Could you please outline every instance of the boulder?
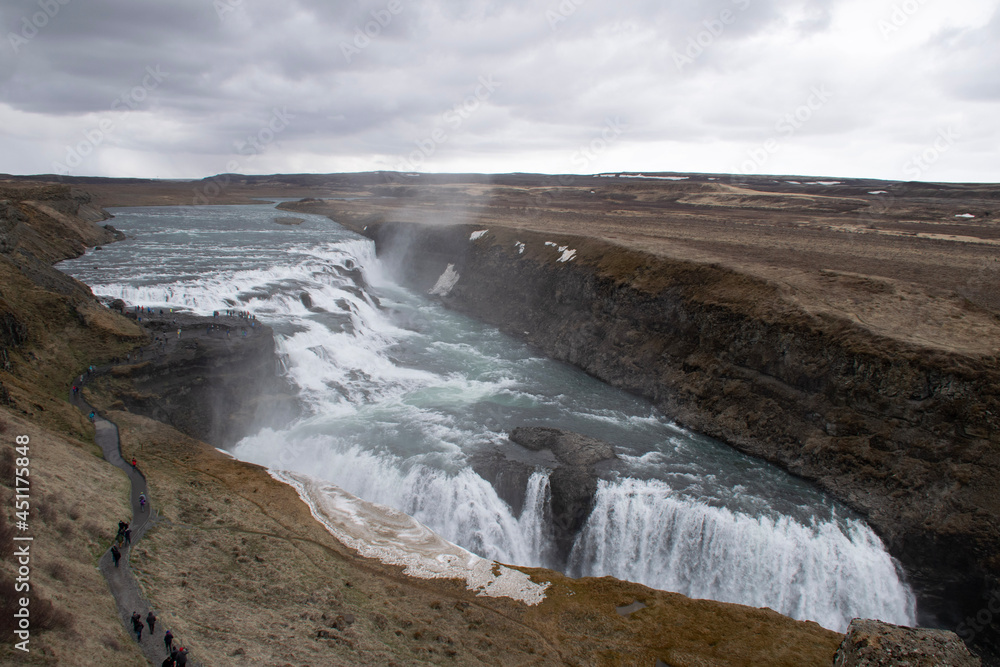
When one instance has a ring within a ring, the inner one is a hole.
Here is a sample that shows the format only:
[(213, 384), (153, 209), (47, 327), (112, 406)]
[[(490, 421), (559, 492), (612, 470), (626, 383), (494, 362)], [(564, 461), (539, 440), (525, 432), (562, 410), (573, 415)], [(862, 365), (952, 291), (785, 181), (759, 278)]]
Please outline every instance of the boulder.
[(834, 667), (893, 667), (904, 665), (911, 667), (938, 667), (944, 665), (952, 667), (980, 667), (981, 661), (971, 654), (959, 637), (953, 632), (944, 630), (902, 627), (871, 619), (852, 619), (844, 640), (834, 656)]
[(510, 440), (532, 451), (550, 450), (559, 463), (549, 478), (551, 519), (557, 558), (564, 562), (567, 558), (578, 533), (590, 515), (598, 485), (598, 477), (594, 466), (600, 462), (617, 458), (612, 448), (608, 443), (583, 435), (554, 428), (534, 427), (518, 427), (511, 432)]

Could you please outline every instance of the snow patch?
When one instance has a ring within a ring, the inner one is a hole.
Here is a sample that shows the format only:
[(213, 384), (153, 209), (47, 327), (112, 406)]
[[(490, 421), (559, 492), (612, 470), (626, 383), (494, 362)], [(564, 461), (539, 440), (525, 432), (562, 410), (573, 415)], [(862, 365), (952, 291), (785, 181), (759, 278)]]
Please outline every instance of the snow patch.
[(519, 254), (523, 254), (525, 250), (525, 244), (522, 242), (516, 241), (514, 245), (518, 248), (518, 252)]
[(482, 596), (511, 598), (532, 606), (543, 602), (549, 582), (535, 583), (524, 573), (480, 557), (444, 539), (408, 515), (391, 508), (362, 500), (329, 483), (298, 473), (268, 470), (273, 478), (292, 487), (309, 507), (313, 516), (339, 541), (366, 558), (375, 558), (386, 564), (403, 566), (406, 575), (427, 579), (445, 578), (465, 580), (468, 589)]
[(842, 184), (842, 181), (814, 181), (812, 182), (807, 182), (806, 185), (817, 185), (830, 186)]
[(801, 185), (801, 182), (798, 181), (788, 180), (786, 183), (798, 185)]
[(470, 241), (474, 241), (482, 237), (488, 233), (488, 229), (484, 230), (474, 231), (470, 236)]
[(460, 274), (455, 269), (453, 264), (448, 264), (445, 270), (438, 279), (433, 287), (429, 290), (428, 294), (445, 297), (453, 288), (460, 278)]
[(555, 248), (558, 252), (562, 253), (560, 258), (556, 261), (565, 262), (572, 260), (576, 254), (576, 249), (571, 249), (567, 246), (560, 246), (553, 242), (545, 242), (544, 245)]
[(962, 218), (975, 218), (975, 215), (966, 213), (964, 214), (959, 214), (955, 215), (955, 217)]
[(878, 190), (874, 191), (869, 191), (868, 194), (875, 195), (884, 194), (888, 194), (888, 192), (883, 190)]

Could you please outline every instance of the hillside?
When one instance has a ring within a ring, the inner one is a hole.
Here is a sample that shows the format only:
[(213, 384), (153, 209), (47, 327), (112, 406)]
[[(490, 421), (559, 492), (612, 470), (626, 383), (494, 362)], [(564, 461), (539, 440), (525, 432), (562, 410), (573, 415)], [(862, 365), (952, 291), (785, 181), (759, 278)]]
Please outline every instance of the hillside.
[[(535, 581), (550, 583), (549, 595), (534, 608), (503, 598), (484, 598), (451, 580), (422, 580), (402, 575), (398, 568), (362, 558), (333, 539), (289, 486), (277, 482), (261, 468), (238, 461), (164, 424), (124, 410), (119, 391), (137, 392), (127, 367), (116, 379), (87, 393), (121, 429), (123, 455), (139, 457), (161, 519), (131, 554), (132, 567), (161, 618), (205, 664), (282, 664), (293, 662), (332, 664), (650, 664), (659, 659), (674, 665), (828, 665), (842, 636), (810, 623), (797, 622), (769, 611), (688, 598), (610, 579), (570, 579), (552, 571), (526, 570)], [(4, 369), (1, 373), (7, 461), (15, 435), (30, 435), (32, 494), (31, 532), (37, 536), (31, 595), (36, 610), (53, 601), (53, 616), (32, 626), (31, 655), (24, 657), (5, 641), (0, 659), (26, 664), (135, 664), (141, 660), (94, 565), (109, 544), (117, 522), (129, 512), (125, 477), (98, 457), (91, 424), (65, 401), (70, 383), (88, 366), (119, 357), (150, 339), (136, 323), (100, 305), (87, 288), (50, 267), (53, 261), (80, 253), (86, 245), (113, 242), (114, 231), (99, 228), (87, 195), (65, 186), (30, 187), (19, 183), (4, 191), (0, 272)], [(4, 502), (12, 507), (11, 476), (4, 474)], [(646, 605), (630, 613), (616, 610), (636, 602)], [(3, 573), (14, 573), (12, 561), (5, 558)]]

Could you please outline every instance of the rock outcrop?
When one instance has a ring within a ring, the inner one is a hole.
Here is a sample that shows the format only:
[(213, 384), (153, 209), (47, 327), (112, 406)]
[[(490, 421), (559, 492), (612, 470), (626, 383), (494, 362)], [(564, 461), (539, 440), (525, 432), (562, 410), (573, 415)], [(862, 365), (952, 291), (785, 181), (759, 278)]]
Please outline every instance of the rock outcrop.
[[(405, 284), (427, 292), (448, 269), (458, 276), (439, 295), (444, 304), (489, 323), (532, 344), (551, 357), (574, 364), (599, 379), (648, 398), (673, 419), (813, 481), (866, 516), (904, 567), (917, 590), (921, 624), (955, 628), (983, 606), (982, 594), (1000, 586), (1000, 499), (994, 487), (1000, 475), (1000, 364), (996, 358), (949, 353), (877, 336), (845, 320), (809, 314), (782, 299), (772, 284), (722, 267), (649, 255), (590, 238), (548, 235), (522, 230), (373, 222), (363, 231), (375, 241), (379, 254)], [(1000, 656), (1000, 634), (993, 628), (975, 635), (976, 644)]]
[(845, 638), (835, 655), (833, 667), (897, 667), (903, 665), (911, 667), (980, 667), (981, 661), (973, 656), (954, 632), (930, 629), (916, 629), (893, 625), (874, 620), (853, 619)]
[(510, 433), (510, 440), (533, 451), (550, 450), (559, 463), (549, 478), (551, 522), (559, 562), (564, 563), (580, 530), (591, 513), (598, 484), (598, 477), (594, 466), (601, 462), (617, 458), (612, 448), (608, 443), (583, 435), (554, 428), (534, 427), (517, 427)]
[[(190, 436), (219, 447), (226, 447), (271, 421), (285, 422), (297, 413), (297, 406), (286, 383), (277, 375), (277, 360), (272, 329), (258, 323), (253, 327), (242, 326), (238, 318), (213, 318), (174, 313), (164, 317), (148, 316), (143, 318), (143, 326), (153, 333), (157, 340), (135, 362), (112, 369), (111, 378), (129, 379), (129, 387), (118, 387), (116, 394), (128, 410), (165, 423)], [(229, 336), (224, 329), (206, 330), (215, 325), (233, 328)]]

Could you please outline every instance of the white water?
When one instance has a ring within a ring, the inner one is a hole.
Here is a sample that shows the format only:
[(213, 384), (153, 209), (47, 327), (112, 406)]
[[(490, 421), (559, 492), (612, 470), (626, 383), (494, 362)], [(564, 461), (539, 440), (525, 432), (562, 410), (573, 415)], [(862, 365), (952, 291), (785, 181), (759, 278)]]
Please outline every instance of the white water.
[(913, 621), (900, 614), (899, 602), (908, 598), (908, 591), (900, 584), (893, 562), (870, 529), (856, 519), (847, 522), (846, 531), (832, 520), (805, 525), (789, 518), (754, 517), (675, 496), (666, 484), (656, 481), (641, 482), (629, 479), (615, 485), (601, 481), (595, 508), (571, 555), (571, 574), (608, 574), (692, 596), (774, 609), (796, 618), (807, 618), (829, 628), (844, 629), (861, 608), (874, 617)]
[[(292, 230), (270, 222), (277, 212), (264, 206), (120, 210), (114, 224), (136, 238), (60, 265), (103, 296), (156, 307), (182, 307), (206, 314), (233, 307), (250, 310), (274, 329), (282, 367), (306, 407), (306, 416), (292, 424), (274, 424), (237, 444), (232, 454), (276, 470), (300, 473), (328, 481), (362, 499), (405, 512), (449, 540), (485, 558), (526, 565), (554, 565), (547, 519), (548, 470), (540, 457), (517, 511), (469, 466), (470, 457), (483, 449), (514, 448), (505, 435), (517, 425), (559, 426), (609, 441), (622, 458), (614, 468), (603, 471), (594, 510), (571, 553), (569, 568), (573, 575), (610, 575), (689, 595), (770, 608), (841, 631), (855, 615), (912, 625), (915, 601), (879, 540), (863, 522), (809, 486), (768, 465), (668, 423), (645, 402), (605, 386), (574, 369), (537, 357), (522, 345), (397, 286), (375, 256), (372, 244), (314, 215)], [(345, 272), (360, 267), (370, 288), (360, 291)], [(304, 306), (298, 295), (307, 291), (314, 308)]]

